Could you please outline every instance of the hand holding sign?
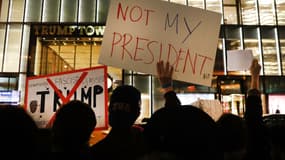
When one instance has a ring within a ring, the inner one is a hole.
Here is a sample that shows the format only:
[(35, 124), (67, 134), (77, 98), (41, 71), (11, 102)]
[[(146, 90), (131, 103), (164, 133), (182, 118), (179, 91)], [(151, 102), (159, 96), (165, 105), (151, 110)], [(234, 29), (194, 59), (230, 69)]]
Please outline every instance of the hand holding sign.
[(253, 59), (250, 67), (250, 71), (253, 76), (259, 75), (260, 74), (261, 66), (258, 62), (258, 60), (257, 59)]
[[(213, 69), (219, 31), (220, 27), (221, 15), (217, 13), (187, 6), (161, 1), (131, 0), (112, 0), (110, 5), (106, 28), (104, 34), (99, 63), (150, 74), (156, 75), (156, 63), (161, 61), (168, 62), (173, 68), (173, 79), (185, 81), (209, 86), (211, 85)], [(206, 39), (203, 35), (207, 35)]]

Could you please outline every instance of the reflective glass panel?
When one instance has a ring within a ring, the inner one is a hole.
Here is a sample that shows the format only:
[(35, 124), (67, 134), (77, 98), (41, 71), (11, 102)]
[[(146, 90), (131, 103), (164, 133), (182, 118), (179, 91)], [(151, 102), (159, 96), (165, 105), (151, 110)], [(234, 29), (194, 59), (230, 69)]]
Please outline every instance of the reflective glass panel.
[(188, 0), (188, 5), (194, 7), (200, 8), (204, 9), (205, 7), (204, 0)]
[(274, 6), (274, 0), (260, 0), (259, 3), (259, 8), (260, 24), (263, 25), (275, 25), (276, 23), (275, 13)]
[(72, 41), (74, 42), (70, 42), (74, 44), (62, 45), (61, 42), (57, 42), (60, 43), (57, 45), (60, 45), (60, 49), (59, 53), (58, 53), (61, 58), (72, 68), (76, 67), (75, 66), (75, 51), (77, 50), (75, 50), (77, 43), (76, 41)]
[(257, 11), (256, 0), (241, 0), (241, 8), (242, 20), (242, 24), (249, 25), (253, 25), (258, 24), (258, 18)]
[(221, 8), (222, 5), (220, 0), (206, 0), (206, 9), (212, 11), (220, 13), (222, 13)]
[(60, 4), (60, 0), (44, 0), (43, 8), (42, 21), (45, 22), (58, 22), (59, 20), (59, 12)]
[(226, 44), (226, 49), (229, 50), (238, 50), (242, 49), (241, 44), (241, 38), (240, 27), (236, 26), (226, 26), (225, 28)]
[[(258, 28), (254, 27), (245, 27), (244, 29), (243, 27), (244, 41), (244, 49), (249, 50), (251, 50), (253, 54), (253, 57), (257, 59), (261, 65), (260, 60), (261, 55), (260, 47), (259, 43)], [(261, 75), (263, 72), (264, 71), (261, 71)]]
[(275, 29), (273, 28), (261, 28), (262, 46), (263, 54), (264, 72), (265, 75), (279, 75), (278, 61), (277, 54), (280, 54), (278, 53), (277, 53), (275, 37)]
[(174, 3), (186, 5), (187, 4), (186, 1), (188, 0), (171, 0), (169, 1)]
[(276, 8), (278, 23), (280, 25), (284, 25), (285, 23), (285, 0), (276, 0)]
[(224, 6), (224, 23), (227, 24), (238, 24), (237, 17), (237, 10), (236, 6)]
[(79, 17), (78, 21), (81, 22), (93, 22), (95, 21), (96, 9), (96, 0), (80, 0), (79, 3), (79, 11), (78, 15)]
[(20, 72), (27, 72), (27, 65), (28, 61), (29, 47), (30, 31), (30, 25), (24, 25), (23, 31), (24, 29), (22, 40), (23, 40), (22, 44), (21, 53), (21, 59), (20, 68)]
[(78, 0), (62, 0), (61, 3), (60, 21), (61, 22), (76, 22), (77, 20), (77, 12), (78, 4)]
[(280, 49), (281, 55), (281, 59), (282, 65), (281, 63), (283, 73), (281, 74), (284, 75), (285, 75), (285, 27), (279, 27), (279, 39), (280, 47), (281, 51)]
[(99, 23), (105, 23), (107, 19), (108, 10), (109, 6), (110, 0), (98, 0), (97, 3), (97, 13), (96, 18), (97, 16), (96, 22)]
[(1, 5), (0, 16), (0, 21), (2, 22), (5, 21), (3, 22), (7, 21), (9, 4), (9, 0), (2, 0), (1, 2), (0, 0)]
[(217, 75), (223, 75), (224, 73), (224, 61), (223, 50), (224, 46), (223, 45), (223, 41), (220, 39), (218, 42), (218, 46), (215, 59), (214, 70), (214, 74)]
[(7, 39), (6, 44), (7, 42), (7, 47), (5, 51), (4, 63), (3, 70), (5, 72), (18, 72), (19, 70), (20, 54), (21, 42), (21, 38), (18, 38), (22, 36), (21, 34), (22, 32), (22, 26), (20, 25), (8, 25), (8, 30)]
[(42, 0), (26, 0), (26, 7), (25, 20), (23, 21), (28, 22), (40, 22), (41, 20), (41, 16), (42, 4)]
[(10, 10), (9, 21), (16, 22), (21, 22), (23, 21), (24, 7), (24, 2), (26, 1), (22, 0), (11, 0), (10, 3), (11, 3), (10, 6)]
[(4, 44), (5, 39), (5, 35), (6, 25), (2, 24), (0, 24), (0, 71), (2, 71), (3, 62), (2, 64), (3, 60), (4, 47), (5, 45), (4, 46), (5, 42)]
[(90, 66), (91, 46), (89, 42), (87, 40), (86, 42), (82, 42), (82, 44), (78, 45), (76, 48), (76, 56), (75, 63), (76, 61), (75, 69), (87, 68), (90, 67)]

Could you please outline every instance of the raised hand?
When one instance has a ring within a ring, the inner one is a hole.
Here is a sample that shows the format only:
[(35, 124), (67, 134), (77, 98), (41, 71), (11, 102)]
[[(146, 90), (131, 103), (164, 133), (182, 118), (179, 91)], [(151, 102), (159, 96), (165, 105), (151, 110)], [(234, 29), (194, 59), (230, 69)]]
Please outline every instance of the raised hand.
[(163, 89), (164, 88), (172, 87), (172, 83), (173, 67), (168, 63), (170, 62), (166, 62), (166, 64), (164, 67), (164, 63), (163, 61), (159, 61), (158, 63), (157, 61), (157, 72), (158, 78)]
[(252, 63), (250, 67), (250, 71), (252, 76), (256, 76), (260, 74), (261, 66), (258, 62), (258, 60), (257, 59), (253, 59)]

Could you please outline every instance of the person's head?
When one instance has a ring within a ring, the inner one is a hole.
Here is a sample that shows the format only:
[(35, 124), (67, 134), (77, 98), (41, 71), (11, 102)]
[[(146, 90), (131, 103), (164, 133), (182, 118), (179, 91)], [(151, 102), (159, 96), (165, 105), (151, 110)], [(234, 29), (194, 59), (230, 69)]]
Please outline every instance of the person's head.
[[(38, 131), (36, 124), (30, 115), (20, 106), (4, 105), (6, 106), (0, 106), (0, 149), (1, 155), (5, 152), (9, 152), (18, 153), (18, 152), (30, 154), (31, 153), (35, 153), (37, 149), (37, 142), (36, 142)], [(10, 155), (13, 156), (15, 155)]]
[(219, 145), (218, 138), (218, 133), (217, 126), (214, 120), (206, 113), (200, 109), (196, 107), (189, 105), (184, 106), (170, 107), (164, 107), (156, 111), (151, 117), (148, 123), (145, 128), (144, 132), (151, 149), (155, 151), (164, 152), (174, 153), (174, 155), (178, 155), (187, 159), (190, 157), (194, 159), (216, 159), (222, 157), (222, 151)]
[(225, 113), (220, 117), (216, 123), (217, 123), (222, 142), (222, 147), (225, 153), (226, 152), (234, 152), (242, 150), (246, 147), (247, 139), (246, 123), (245, 122), (243, 118), (238, 116), (231, 113)]
[(61, 106), (61, 107), (56, 113), (56, 117), (52, 127), (52, 132), (53, 142), (55, 146), (56, 150), (74, 149), (78, 149), (88, 145), (89, 140), (91, 134), (95, 128), (96, 124), (97, 123), (95, 114), (92, 108), (87, 104), (83, 102), (77, 100), (73, 100), (69, 102)]
[(123, 86), (118, 86), (112, 93), (110, 98), (109, 109), (109, 123), (112, 128), (128, 128), (132, 126), (140, 114), (141, 100), (141, 93), (139, 90), (132, 86), (128, 85), (121, 85)]

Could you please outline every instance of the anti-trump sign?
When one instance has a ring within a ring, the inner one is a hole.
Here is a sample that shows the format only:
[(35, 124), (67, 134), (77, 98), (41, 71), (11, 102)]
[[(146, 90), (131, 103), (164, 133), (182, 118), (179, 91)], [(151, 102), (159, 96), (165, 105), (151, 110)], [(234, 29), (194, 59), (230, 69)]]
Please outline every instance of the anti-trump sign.
[(26, 83), (25, 108), (35, 121), (40, 128), (44, 128), (50, 126), (55, 116), (56, 111), (60, 108), (61, 105), (66, 103), (72, 100), (79, 100), (88, 104), (94, 111), (96, 116), (97, 122), (96, 129), (103, 129), (107, 128), (107, 103), (108, 99), (107, 84), (107, 70), (106, 66), (101, 66), (92, 68), (84, 69), (68, 72), (43, 76), (28, 77)]
[(99, 60), (99, 63), (140, 72), (156, 75), (156, 63), (161, 60), (169, 62), (174, 68), (173, 79), (209, 86), (211, 85), (214, 65), (218, 41), (218, 37), (220, 29), (221, 14), (212, 11), (208, 11), (198, 8), (157, 0), (111, 0)]

